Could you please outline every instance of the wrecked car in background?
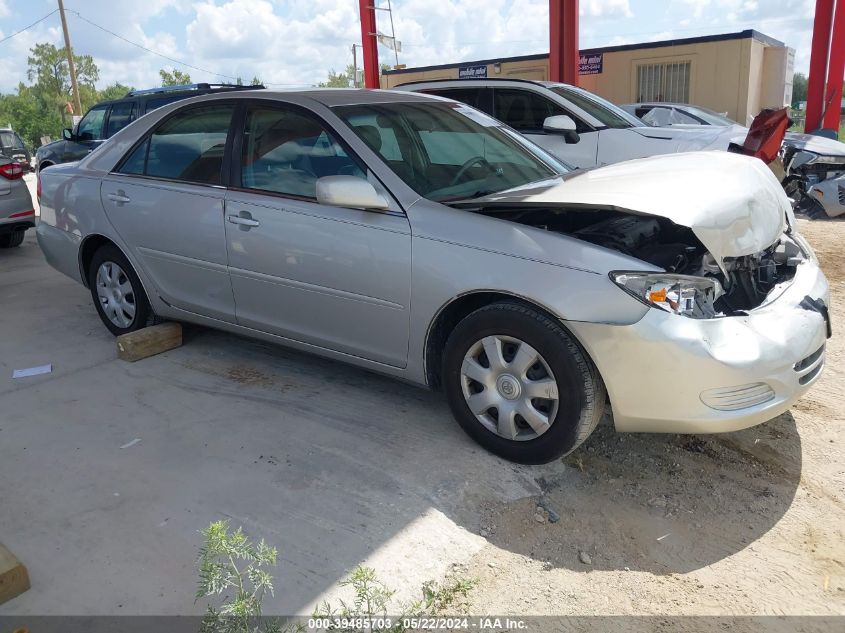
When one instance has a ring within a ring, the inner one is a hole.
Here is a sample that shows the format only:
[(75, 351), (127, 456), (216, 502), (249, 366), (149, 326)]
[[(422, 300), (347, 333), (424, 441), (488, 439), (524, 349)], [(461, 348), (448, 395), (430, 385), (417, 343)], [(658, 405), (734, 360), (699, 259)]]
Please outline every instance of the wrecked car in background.
[(88, 287), (99, 316), (116, 335), (143, 328), (154, 316), (202, 324), (302, 349), (443, 391), (459, 424), (475, 440), (499, 456), (525, 463), (547, 462), (578, 447), (593, 432), (609, 399), (617, 430), (674, 433), (723, 433), (761, 423), (787, 410), (821, 375), (829, 332), (828, 285), (811, 249), (796, 229), (789, 201), (771, 171), (759, 160), (724, 152), (702, 152), (649, 158), (575, 173), (505, 125), (462, 103), (423, 95), (391, 91), (317, 90), (206, 96), (167, 106), (128, 126), (80, 162), (41, 170), (41, 220), (36, 235), (49, 264)]
[[(790, 132), (786, 132), (782, 143), (781, 158), (784, 171), (783, 186), (788, 196), (793, 200), (796, 210), (812, 217), (837, 217), (845, 214), (845, 143), (819, 135)], [(706, 126), (723, 127), (736, 126), (735, 122), (725, 116), (703, 108), (686, 104), (664, 103), (639, 103), (620, 106), (626, 111), (639, 117), (650, 125), (657, 127), (685, 127)]]

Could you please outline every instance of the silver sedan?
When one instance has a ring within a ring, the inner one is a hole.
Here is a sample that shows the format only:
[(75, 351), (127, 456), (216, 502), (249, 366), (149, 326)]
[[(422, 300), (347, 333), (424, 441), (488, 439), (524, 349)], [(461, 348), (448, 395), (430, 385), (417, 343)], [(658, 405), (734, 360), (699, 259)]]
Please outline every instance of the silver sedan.
[(828, 326), (828, 285), (808, 244), (796, 231), (790, 205), (775, 177), (757, 160), (722, 152), (667, 155), (576, 173), (501, 123), (463, 104), (426, 95), (383, 91), (312, 90), (280, 93), (252, 92), (201, 97), (162, 108), (136, 121), (80, 162), (43, 169), (39, 243), (51, 265), (88, 287), (104, 324), (116, 335), (137, 330), (158, 317), (198, 323), (299, 348), (444, 391), (457, 421), (477, 442), (511, 461), (541, 463), (572, 451), (590, 435), (609, 402), (618, 431), (726, 432), (762, 422), (783, 412), (821, 375)]
[(35, 211), (29, 190), (23, 178), (24, 174), (24, 167), (17, 161), (0, 155), (0, 248), (13, 248), (21, 245), (27, 229), (35, 226)]

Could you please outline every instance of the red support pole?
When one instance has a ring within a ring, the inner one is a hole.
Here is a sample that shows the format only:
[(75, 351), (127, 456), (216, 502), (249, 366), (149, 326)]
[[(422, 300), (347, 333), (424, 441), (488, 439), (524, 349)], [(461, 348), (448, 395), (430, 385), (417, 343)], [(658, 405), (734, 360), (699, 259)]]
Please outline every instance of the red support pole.
[(380, 70), (378, 61), (377, 36), (375, 10), (373, 3), (376, 0), (359, 0), (359, 4), (362, 39), (364, 84), (366, 88), (380, 88), (379, 82)]
[(578, 85), (579, 51), (579, 0), (549, 0), (549, 22), (550, 44), (549, 67), (549, 80), (554, 81), (568, 83), (572, 85)]
[(827, 88), (825, 92), (824, 106), (825, 110), (822, 128), (839, 131), (841, 118), (841, 104), (843, 89), (843, 81), (845, 77), (845, 0), (837, 0), (833, 22), (827, 78)]
[(834, 6), (834, 0), (816, 0), (816, 7), (813, 32), (809, 73), (805, 125), (805, 132), (809, 133), (819, 128), (822, 122), (823, 101), (825, 94), (825, 83), (827, 72)]

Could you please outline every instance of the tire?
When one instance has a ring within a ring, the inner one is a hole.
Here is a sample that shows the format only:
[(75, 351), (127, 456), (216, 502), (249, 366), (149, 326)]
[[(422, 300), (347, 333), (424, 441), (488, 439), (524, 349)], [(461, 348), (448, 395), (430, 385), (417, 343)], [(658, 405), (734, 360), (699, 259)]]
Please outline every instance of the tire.
[[(88, 272), (88, 283), (96, 309), (105, 326), (116, 336), (139, 330), (154, 322), (155, 317), (140, 280), (128, 260), (118, 248), (110, 243), (100, 247), (93, 255)], [(105, 278), (98, 275), (104, 265), (110, 273), (110, 279), (115, 281), (114, 285), (107, 283)], [(101, 298), (102, 291), (109, 299)], [(117, 297), (121, 297), (125, 301), (119, 301)], [(134, 311), (128, 310), (129, 306), (133, 307)]]
[(23, 243), (25, 235), (25, 231), (18, 230), (13, 232), (0, 235), (0, 248), (11, 248), (18, 247)]
[[(480, 308), (463, 319), (450, 334), (445, 347), (443, 362), (443, 384), (452, 413), (466, 433), (489, 451), (510, 461), (527, 464), (545, 463), (572, 452), (589, 437), (602, 417), (606, 395), (605, 388), (596, 368), (583, 350), (561, 325), (533, 308), (518, 303), (500, 302)], [(488, 402), (500, 403), (502, 411), (510, 411), (501, 422), (498, 407), (483, 410)], [(500, 356), (495, 367), (487, 357), (487, 348)], [(537, 360), (524, 371), (518, 367), (527, 364), (536, 352)], [(530, 398), (529, 394), (539, 392), (552, 398)], [(501, 343), (491, 348), (486, 347), (497, 340)], [(472, 399), (475, 412), (469, 406)], [(480, 381), (467, 375), (478, 376)]]

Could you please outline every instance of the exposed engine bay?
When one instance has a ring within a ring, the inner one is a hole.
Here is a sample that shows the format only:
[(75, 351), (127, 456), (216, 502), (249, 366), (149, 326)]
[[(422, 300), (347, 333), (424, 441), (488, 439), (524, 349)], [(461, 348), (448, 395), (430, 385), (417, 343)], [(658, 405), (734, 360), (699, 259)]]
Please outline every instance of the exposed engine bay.
[(563, 234), (640, 259), (673, 274), (716, 279), (724, 292), (712, 298), (712, 304), (696, 306), (699, 318), (742, 314), (761, 305), (776, 286), (793, 279), (797, 265), (806, 258), (799, 245), (787, 235), (760, 253), (736, 258), (726, 258), (724, 264), (726, 274), (689, 228), (677, 225), (667, 219), (612, 211), (551, 208), (534, 208), (530, 209), (497, 209), (488, 211), (491, 215), (523, 224)]

